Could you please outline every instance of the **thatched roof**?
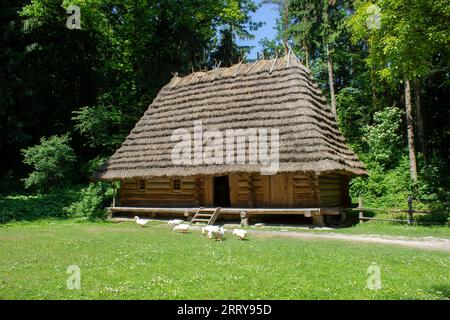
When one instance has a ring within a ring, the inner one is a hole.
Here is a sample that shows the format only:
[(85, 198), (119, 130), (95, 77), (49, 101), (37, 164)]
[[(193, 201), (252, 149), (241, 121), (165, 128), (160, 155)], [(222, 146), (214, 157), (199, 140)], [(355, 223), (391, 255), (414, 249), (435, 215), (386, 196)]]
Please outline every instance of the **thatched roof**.
[(282, 58), (260, 61), (250, 64), (243, 63), (227, 68), (220, 68), (206, 72), (196, 72), (184, 77), (175, 77), (163, 88), (122, 145), (102, 168), (94, 174), (94, 178), (104, 180), (162, 176), (215, 175), (233, 172), (259, 172), (261, 164), (185, 165), (176, 165), (171, 160), (171, 151), (176, 143), (171, 141), (171, 135), (175, 129), (186, 128), (192, 133), (194, 120), (202, 120), (204, 130), (213, 129), (218, 130), (256, 128), (278, 128), (280, 140), (280, 157), (279, 172), (289, 172), (293, 171), (322, 173), (331, 172), (338, 172), (349, 175), (358, 175), (365, 174), (364, 166), (347, 146), (338, 128), (331, 110), (317, 85), (312, 81), (308, 70), (292, 54)]

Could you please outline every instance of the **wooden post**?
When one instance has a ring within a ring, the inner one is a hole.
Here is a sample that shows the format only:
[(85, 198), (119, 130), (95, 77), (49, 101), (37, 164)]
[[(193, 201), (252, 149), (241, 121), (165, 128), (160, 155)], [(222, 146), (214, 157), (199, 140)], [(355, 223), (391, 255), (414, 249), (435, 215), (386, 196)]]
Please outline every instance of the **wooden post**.
[(312, 216), (312, 220), (313, 226), (320, 227), (324, 227), (325, 225), (324, 220), (324, 216), (321, 214), (313, 214)]
[(202, 177), (198, 176), (196, 177), (195, 178), (195, 201), (197, 206), (199, 206), (203, 205), (203, 198), (201, 185), (202, 183), (201, 178)]
[(192, 216), (190, 215), (188, 210), (184, 210), (184, 216), (189, 223), (192, 219)]
[[(361, 209), (363, 208), (363, 200), (362, 196), (359, 196), (358, 201), (358, 208)], [(363, 211), (359, 211), (359, 223), (363, 223), (364, 221)]]
[(410, 194), (408, 197), (408, 223), (410, 226), (413, 222), (413, 212), (412, 197)]
[(111, 220), (113, 217), (113, 213), (111, 209), (109, 208), (110, 209), (106, 209), (106, 216), (107, 220)]
[(113, 208), (116, 207), (116, 188), (115, 183), (114, 181), (112, 185), (113, 189), (113, 193), (112, 206)]
[(253, 208), (255, 205), (255, 198), (254, 191), (253, 178), (252, 173), (250, 173), (247, 178), (248, 178), (247, 182), (248, 188), (248, 204), (250, 208)]
[(241, 222), (241, 226), (248, 226), (249, 224), (249, 218), (247, 212), (243, 211), (240, 212)]

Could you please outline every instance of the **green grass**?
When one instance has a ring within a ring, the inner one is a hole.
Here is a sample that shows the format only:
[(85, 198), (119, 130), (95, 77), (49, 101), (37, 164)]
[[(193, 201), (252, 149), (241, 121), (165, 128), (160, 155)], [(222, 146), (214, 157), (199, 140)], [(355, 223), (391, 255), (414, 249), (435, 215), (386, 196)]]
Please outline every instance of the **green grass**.
[[(450, 254), (446, 252), (419, 250), (382, 245), (283, 238), (269, 235), (251, 235), (248, 241), (238, 241), (229, 235), (224, 242), (208, 241), (196, 231), (186, 234), (173, 234), (165, 224), (155, 223), (143, 229), (132, 223), (76, 223), (72, 221), (47, 221), (9, 224), (0, 228), (0, 299), (243, 299), (450, 299)], [(382, 289), (377, 291), (366, 289), (367, 269), (373, 263), (380, 265)], [(81, 290), (67, 290), (66, 281), (69, 276), (66, 272), (68, 265), (78, 265), (81, 270)]]
[(450, 239), (450, 228), (445, 225), (423, 226), (425, 225), (412, 225), (410, 226), (405, 223), (388, 222), (380, 221), (368, 221), (349, 228), (338, 229), (338, 233), (349, 234), (374, 234), (409, 237), (430, 237)]
[(432, 237), (437, 238), (450, 239), (450, 228), (445, 225), (427, 225), (429, 226), (421, 225), (408, 225), (405, 223), (401, 223), (381, 221), (369, 221), (350, 227), (328, 229), (319, 229), (300, 227), (274, 227), (270, 226), (258, 227), (250, 227), (250, 229), (273, 230), (288, 229), (294, 231), (322, 233), (354, 234), (357, 235), (365, 234), (385, 236), (390, 236), (411, 237), (415, 238)]

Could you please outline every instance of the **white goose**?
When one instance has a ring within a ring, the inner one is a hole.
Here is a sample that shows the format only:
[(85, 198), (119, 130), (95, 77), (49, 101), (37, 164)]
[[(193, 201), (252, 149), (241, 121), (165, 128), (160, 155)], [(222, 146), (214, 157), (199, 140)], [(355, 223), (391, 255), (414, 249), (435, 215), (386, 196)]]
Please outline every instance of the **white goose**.
[(183, 223), (184, 221), (180, 219), (172, 219), (174, 220), (169, 220), (168, 223), (169, 226), (174, 227), (177, 225), (179, 225)]
[(137, 224), (138, 224), (142, 227), (143, 227), (151, 220), (141, 219), (137, 216), (134, 217), (134, 218)]

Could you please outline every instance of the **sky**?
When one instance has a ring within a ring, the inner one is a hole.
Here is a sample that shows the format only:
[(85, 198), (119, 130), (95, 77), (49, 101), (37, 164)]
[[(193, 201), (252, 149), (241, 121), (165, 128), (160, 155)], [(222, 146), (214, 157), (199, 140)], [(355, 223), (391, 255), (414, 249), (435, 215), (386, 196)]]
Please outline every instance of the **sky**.
[[(256, 31), (251, 31), (255, 36), (255, 38), (251, 40), (246, 40), (238, 39), (237, 43), (240, 45), (255, 46), (247, 56), (248, 59), (256, 59), (258, 50), (261, 53), (261, 46), (259, 45), (259, 41), (264, 38), (273, 39), (276, 35), (276, 19), (278, 16), (278, 6), (271, 4), (263, 4), (257, 11), (251, 15), (253, 22), (265, 22), (265, 25), (260, 28)], [(258, 0), (257, 3), (262, 2)]]

